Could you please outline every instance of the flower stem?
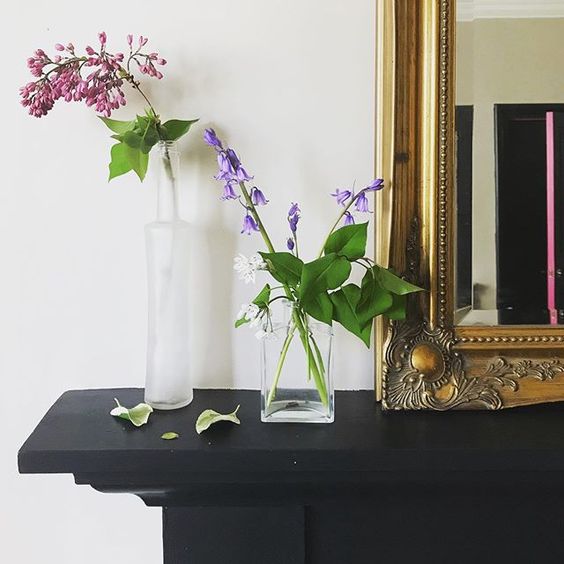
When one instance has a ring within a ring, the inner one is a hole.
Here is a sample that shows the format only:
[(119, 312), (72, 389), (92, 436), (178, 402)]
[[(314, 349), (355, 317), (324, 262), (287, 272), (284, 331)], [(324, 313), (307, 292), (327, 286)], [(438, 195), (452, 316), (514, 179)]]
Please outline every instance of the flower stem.
[[(309, 337), (308, 332), (295, 307), (292, 313), (292, 317), (295, 326), (298, 330), (302, 344), (308, 356), (308, 364), (317, 387), (323, 405), (327, 405), (328, 401), (327, 394), (321, 373), (314, 358), (311, 358), (311, 352), (309, 348)], [(274, 253), (275, 249), (248, 191), (244, 182), (239, 182), (239, 186), (243, 195), (247, 207), (256, 222), (266, 246), (270, 253)], [(276, 389), (286, 355), (294, 335), (294, 330), (287, 337), (284, 346), (286, 349), (283, 358), (280, 359), (272, 389)], [(288, 285), (283, 285), (286, 296), (291, 302), (296, 302)], [(275, 394), (275, 391), (271, 391), (267, 403), (269, 406)]]
[(269, 407), (275, 398), (279, 380), (281, 375), (283, 366), (291, 343), (297, 326), (293, 325), (288, 333), (286, 337), (281, 351), (272, 385), (269, 391), (267, 399), (267, 407)]
[(318, 256), (319, 259), (323, 254), (323, 252), (328, 240), (331, 235), (335, 230), (345, 215), (356, 200), (364, 190), (363, 190), (351, 198), (350, 202), (345, 206), (343, 208), (342, 212), (338, 216), (336, 220), (325, 239)]

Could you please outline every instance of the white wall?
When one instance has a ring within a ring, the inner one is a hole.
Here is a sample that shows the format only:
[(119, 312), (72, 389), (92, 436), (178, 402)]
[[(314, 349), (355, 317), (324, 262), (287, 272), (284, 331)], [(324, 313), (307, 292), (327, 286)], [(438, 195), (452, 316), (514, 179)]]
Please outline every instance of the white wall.
[[(233, 315), (254, 290), (235, 280), (231, 259), (236, 252), (252, 253), (260, 240), (239, 236), (241, 212), (237, 205), (218, 202), (220, 186), (212, 180), (215, 157), (201, 142), (203, 126), (212, 125), (236, 147), (272, 202), (264, 216), (279, 246), (284, 242), (286, 205), (297, 199), (303, 208), (302, 237), (307, 253), (314, 253), (336, 209), (328, 193), (355, 180), (361, 186), (373, 177), (375, 1), (371, 0), (226, 0), (100, 1), (88, 6), (66, 0), (7, 3), (3, 8), (3, 73), (0, 100), (2, 111), (0, 206), (0, 371), (4, 391), (0, 419), (2, 438), (2, 494), (0, 560), (7, 562), (99, 563), (107, 560), (153, 564), (160, 561), (160, 513), (133, 497), (103, 495), (73, 484), (71, 476), (17, 476), (16, 451), (52, 402), (67, 388), (143, 386), (146, 327), (146, 300), (143, 225), (152, 219), (155, 195), (150, 181), (141, 186), (132, 175), (106, 184), (109, 134), (86, 106), (62, 104), (40, 121), (29, 116), (18, 104), (18, 87), (29, 80), (24, 60), (38, 47), (51, 50), (54, 43), (72, 41), (80, 47), (95, 41), (98, 30), (106, 30), (111, 48), (122, 49), (127, 32), (149, 35), (151, 46), (169, 60), (163, 82), (145, 81), (157, 106), (165, 117), (201, 118), (201, 126), (183, 142), (184, 215), (198, 227), (196, 259), (200, 273), (194, 284), (194, 370), (196, 386), (258, 388), (257, 343), (249, 330), (232, 330)], [(337, 331), (335, 375), (338, 388), (372, 388), (372, 353), (342, 331)], [(114, 117), (129, 116), (143, 108), (138, 98), (130, 93), (130, 105)]]

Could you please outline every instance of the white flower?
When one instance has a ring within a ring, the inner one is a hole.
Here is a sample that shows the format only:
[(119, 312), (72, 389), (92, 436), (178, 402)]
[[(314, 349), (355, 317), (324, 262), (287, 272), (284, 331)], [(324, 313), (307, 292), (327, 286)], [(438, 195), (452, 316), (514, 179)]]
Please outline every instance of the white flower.
[(244, 280), (246, 284), (250, 282), (255, 283), (257, 270), (262, 270), (266, 269), (266, 264), (260, 255), (256, 254), (248, 258), (242, 254), (240, 254), (234, 258), (234, 270), (238, 272), (239, 276), (239, 279)]
[(255, 333), (255, 337), (259, 340), (261, 340), (265, 338), (268, 334), (267, 332), (263, 330), (259, 330), (259, 331)]
[(260, 315), (260, 309), (257, 305), (253, 304), (242, 304), (241, 308), (238, 314), (237, 319), (245, 319), (251, 322), (251, 326), (256, 326), (260, 321), (259, 313)]

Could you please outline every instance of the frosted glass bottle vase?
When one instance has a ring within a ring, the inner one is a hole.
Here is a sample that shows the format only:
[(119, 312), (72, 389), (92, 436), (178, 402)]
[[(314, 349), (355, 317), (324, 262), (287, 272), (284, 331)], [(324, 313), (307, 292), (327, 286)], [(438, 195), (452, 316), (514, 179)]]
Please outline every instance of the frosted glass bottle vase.
[(145, 226), (148, 278), (148, 336), (145, 402), (156, 409), (169, 410), (184, 407), (193, 400), (193, 391), (189, 368), (190, 361), (189, 342), (189, 225), (178, 216), (179, 157), (176, 142), (160, 142), (155, 150), (158, 179), (157, 220)]

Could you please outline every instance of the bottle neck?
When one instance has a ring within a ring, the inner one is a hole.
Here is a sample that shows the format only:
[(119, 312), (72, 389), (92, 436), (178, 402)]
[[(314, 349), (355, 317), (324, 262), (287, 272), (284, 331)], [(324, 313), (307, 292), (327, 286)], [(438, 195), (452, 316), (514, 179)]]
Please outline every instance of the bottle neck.
[(178, 192), (179, 170), (179, 155), (176, 142), (163, 141), (159, 141), (156, 147), (157, 165), (158, 172), (157, 197), (157, 222), (174, 222), (180, 219), (178, 211)]

